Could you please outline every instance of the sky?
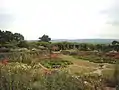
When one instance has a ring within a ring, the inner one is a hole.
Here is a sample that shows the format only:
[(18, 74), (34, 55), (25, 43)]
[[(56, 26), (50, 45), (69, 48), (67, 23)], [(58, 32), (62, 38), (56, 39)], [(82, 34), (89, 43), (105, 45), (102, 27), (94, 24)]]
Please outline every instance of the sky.
[(0, 29), (3, 30), (8, 30), (13, 32), (13, 33), (17, 32), (23, 34), (26, 40), (35, 40), (42, 36), (44, 34), (48, 35), (53, 39), (86, 39), (95, 38), (114, 39), (119, 39), (119, 0), (0, 0)]

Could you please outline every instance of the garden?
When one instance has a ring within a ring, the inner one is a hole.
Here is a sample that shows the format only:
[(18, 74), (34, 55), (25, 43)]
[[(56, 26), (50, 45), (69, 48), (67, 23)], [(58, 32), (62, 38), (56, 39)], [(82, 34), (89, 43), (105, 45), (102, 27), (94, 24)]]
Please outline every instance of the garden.
[(29, 41), (24, 40), (24, 36), (23, 36), (19, 33), (13, 33), (9, 31), (1, 31), (0, 29), (0, 37), (1, 35), (0, 42), (0, 90), (110, 90), (105, 88), (107, 88), (107, 87), (112, 89), (113, 88), (118, 88), (119, 84), (119, 68), (118, 70), (119, 64), (118, 66), (119, 60), (119, 52), (118, 54), (119, 48), (119, 42), (117, 41), (113, 41), (112, 44), (88, 44), (84, 43), (68, 42), (50, 42), (51, 38), (50, 39), (48, 35), (44, 35), (41, 37), (39, 37), (40, 41), (27, 42)]

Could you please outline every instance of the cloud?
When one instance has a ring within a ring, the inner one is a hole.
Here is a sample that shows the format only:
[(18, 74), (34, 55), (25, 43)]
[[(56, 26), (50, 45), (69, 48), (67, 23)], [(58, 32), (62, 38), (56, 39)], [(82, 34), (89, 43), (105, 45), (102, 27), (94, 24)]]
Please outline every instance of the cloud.
[[(114, 36), (115, 33), (111, 34), (113, 32), (118, 32), (117, 29), (112, 27), (112, 24), (117, 25), (118, 25), (119, 7), (119, 5), (116, 5), (116, 10), (115, 7), (115, 3), (111, 3), (116, 1), (112, 0), (59, 0), (61, 1), (53, 0), (2, 0), (2, 3), (1, 0), (0, 1), (0, 28), (7, 28), (14, 32), (19, 32), (23, 34), (26, 38), (27, 39), (36, 39), (43, 34), (47, 34), (51, 37), (56, 38), (93, 38), (98, 37), (98, 36), (102, 38), (101, 34), (102, 35), (106, 37), (107, 36), (111, 37)], [(103, 11), (102, 13), (106, 15), (103, 15), (99, 14), (99, 13), (102, 9)], [(106, 20), (108, 24), (109, 25), (105, 26), (106, 22)], [(112, 31), (111, 33), (107, 30), (111, 30)], [(117, 34), (116, 37), (119, 37)], [(111, 4), (111, 8), (110, 6)]]
[(110, 24), (114, 26), (118, 26), (119, 24), (119, 1), (117, 0), (114, 1), (114, 2), (109, 9), (105, 10), (104, 10), (100, 13), (106, 14), (108, 18), (107, 24)]
[(13, 8), (10, 8), (14, 5), (12, 3), (14, 2), (10, 2), (10, 0), (7, 2), (7, 0), (0, 0), (0, 29), (4, 29), (2, 30), (7, 29), (9, 29), (14, 21), (15, 21), (16, 16), (15, 15)]
[(0, 28), (9, 28), (12, 24), (14, 22), (15, 18), (12, 14), (7, 14), (3, 13), (1, 14), (0, 15)]

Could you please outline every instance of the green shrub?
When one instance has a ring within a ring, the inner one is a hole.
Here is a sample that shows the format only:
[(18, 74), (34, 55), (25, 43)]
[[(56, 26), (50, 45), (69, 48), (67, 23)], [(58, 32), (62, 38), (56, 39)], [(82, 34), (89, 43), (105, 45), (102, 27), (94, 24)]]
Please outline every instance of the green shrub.
[(43, 60), (42, 59), (41, 64), (48, 68), (59, 68), (68, 67), (66, 66), (72, 64), (72, 62), (64, 60), (59, 60), (61, 59), (56, 60), (52, 59), (50, 60)]
[(75, 58), (91, 61), (89, 62), (100, 63), (108, 63), (112, 64), (119, 63), (118, 59), (116, 59), (106, 56), (100, 55), (102, 56), (95, 55), (91, 54), (93, 55), (73, 55), (74, 59)]

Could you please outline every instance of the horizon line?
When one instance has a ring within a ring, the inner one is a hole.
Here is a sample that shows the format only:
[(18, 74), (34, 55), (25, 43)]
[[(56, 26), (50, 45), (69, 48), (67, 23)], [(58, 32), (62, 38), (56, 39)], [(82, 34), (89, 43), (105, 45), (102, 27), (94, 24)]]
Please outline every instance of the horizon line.
[[(58, 38), (54, 39), (51, 39), (51, 41), (54, 40), (79, 40), (86, 39), (84, 40), (89, 39), (89, 40), (93, 39), (97, 39), (108, 40), (116, 40), (114, 39), (119, 40), (119, 38), (85, 38), (77, 39), (79, 38), (75, 39), (59, 39), (61, 38), (57, 39)], [(30, 40), (40, 40), (38, 39), (27, 39)]]

